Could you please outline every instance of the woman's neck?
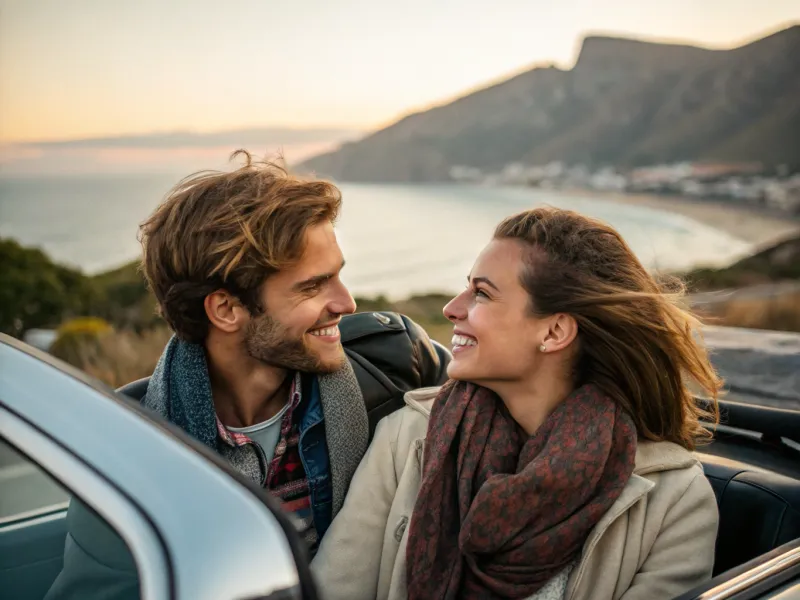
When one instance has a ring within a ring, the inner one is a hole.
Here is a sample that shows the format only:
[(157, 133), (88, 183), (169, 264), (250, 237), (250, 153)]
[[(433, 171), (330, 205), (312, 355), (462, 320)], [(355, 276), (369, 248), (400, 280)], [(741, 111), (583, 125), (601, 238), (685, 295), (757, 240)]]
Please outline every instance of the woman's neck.
[(559, 378), (539, 376), (530, 380), (518, 382), (506, 382), (491, 386), (501, 399), (514, 419), (529, 436), (534, 434), (558, 405), (574, 390), (571, 381)]

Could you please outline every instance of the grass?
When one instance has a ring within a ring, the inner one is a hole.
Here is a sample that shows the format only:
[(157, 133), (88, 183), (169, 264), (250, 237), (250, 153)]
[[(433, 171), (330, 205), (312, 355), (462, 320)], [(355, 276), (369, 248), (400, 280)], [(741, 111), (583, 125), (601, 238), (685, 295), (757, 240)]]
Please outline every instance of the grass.
[(113, 331), (102, 335), (92, 342), (87, 341), (81, 344), (77, 351), (64, 359), (94, 377), (115, 388), (143, 377), (151, 375), (171, 334), (170, 330), (165, 325), (140, 333), (129, 330)]
[(795, 291), (774, 297), (754, 299), (733, 299), (716, 306), (712, 306), (702, 311), (701, 315), (711, 324), (736, 327), (783, 331), (800, 332), (800, 292)]

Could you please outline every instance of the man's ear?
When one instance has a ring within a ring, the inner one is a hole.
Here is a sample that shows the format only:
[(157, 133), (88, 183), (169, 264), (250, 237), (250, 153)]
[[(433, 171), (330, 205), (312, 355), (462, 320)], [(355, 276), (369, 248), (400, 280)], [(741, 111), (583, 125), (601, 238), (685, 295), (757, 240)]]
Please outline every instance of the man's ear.
[(238, 331), (249, 322), (250, 316), (249, 312), (242, 304), (239, 299), (232, 295), (224, 289), (220, 289), (207, 295), (204, 300), (204, 308), (211, 325), (220, 330), (227, 333), (234, 333)]
[(546, 348), (547, 353), (567, 348), (577, 337), (578, 329), (577, 321), (571, 315), (563, 313), (558, 313), (551, 317), (547, 333), (542, 343)]

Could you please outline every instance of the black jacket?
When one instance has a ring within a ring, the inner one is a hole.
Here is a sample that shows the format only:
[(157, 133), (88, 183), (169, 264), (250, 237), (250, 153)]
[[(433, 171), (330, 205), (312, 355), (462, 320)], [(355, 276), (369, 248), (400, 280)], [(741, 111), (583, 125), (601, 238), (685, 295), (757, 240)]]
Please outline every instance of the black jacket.
[(451, 359), (450, 353), (445, 347), (430, 339), (425, 330), (406, 316), (390, 312), (360, 313), (343, 317), (340, 326), (343, 346), (354, 370), (363, 394), (369, 418), (371, 438), (379, 419), (404, 406), (403, 394), (409, 390), (444, 384), (447, 379), (447, 366)]

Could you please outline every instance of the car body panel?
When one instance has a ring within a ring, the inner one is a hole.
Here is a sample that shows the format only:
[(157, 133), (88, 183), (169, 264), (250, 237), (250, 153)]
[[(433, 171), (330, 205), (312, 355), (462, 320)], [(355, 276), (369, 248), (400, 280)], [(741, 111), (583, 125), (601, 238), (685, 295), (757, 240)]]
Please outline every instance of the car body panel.
[[(77, 493), (122, 534), (136, 559), (145, 598), (162, 598), (163, 585), (151, 585), (148, 580), (154, 573), (171, 574), (172, 597), (192, 600), (259, 597), (281, 590), (297, 589), (300, 581), (292, 549), (282, 526), (260, 498), (170, 431), (136, 410), (135, 406), (44, 354), (7, 338), (0, 340), (0, 406), (19, 421), (2, 432), (16, 447)], [(109, 497), (99, 495), (98, 480), (122, 498), (112, 510)], [(68, 481), (81, 467), (96, 474), (95, 481)], [(130, 536), (150, 529), (154, 540), (146, 544)], [(24, 430), (38, 433), (38, 438), (19, 439), (20, 423), (26, 423)]]

